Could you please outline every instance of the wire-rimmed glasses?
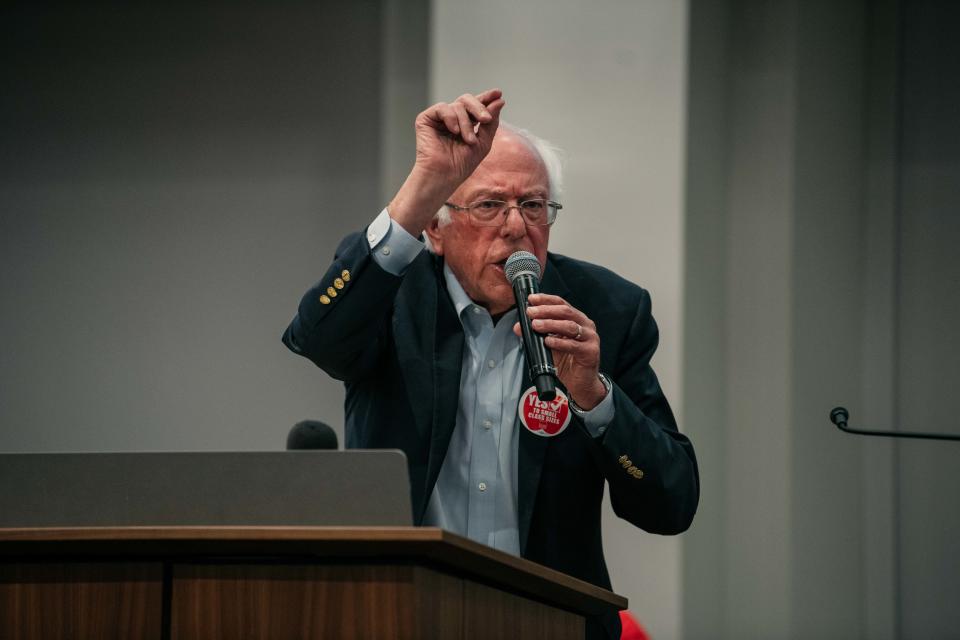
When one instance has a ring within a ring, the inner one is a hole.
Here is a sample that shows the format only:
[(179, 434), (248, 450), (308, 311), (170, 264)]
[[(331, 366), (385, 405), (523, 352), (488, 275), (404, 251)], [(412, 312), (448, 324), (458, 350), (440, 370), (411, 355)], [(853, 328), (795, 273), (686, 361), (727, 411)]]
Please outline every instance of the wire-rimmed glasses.
[(445, 206), (460, 212), (466, 212), (474, 225), (481, 226), (501, 226), (512, 209), (517, 209), (527, 225), (534, 226), (549, 226), (555, 222), (558, 211), (563, 208), (561, 204), (551, 200), (538, 198), (523, 200), (516, 205), (511, 205), (505, 201), (489, 199), (481, 200), (465, 206), (461, 206), (446, 202)]

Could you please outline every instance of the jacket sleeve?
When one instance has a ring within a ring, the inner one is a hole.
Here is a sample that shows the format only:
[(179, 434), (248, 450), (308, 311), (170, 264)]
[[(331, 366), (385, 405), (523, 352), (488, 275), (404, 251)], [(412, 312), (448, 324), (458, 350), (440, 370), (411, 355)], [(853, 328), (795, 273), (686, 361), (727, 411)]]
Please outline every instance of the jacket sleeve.
[(362, 233), (355, 233), (346, 237), (337, 248), (334, 259), (319, 282), (307, 291), (301, 300), (296, 314), (282, 337), (284, 344), (294, 352), (308, 358), (334, 378), (345, 381), (355, 381), (370, 373), (387, 345), (392, 305), (403, 278), (387, 272), (372, 258), (368, 242)]
[(609, 371), (616, 415), (598, 440), (600, 447), (599, 463), (610, 487), (611, 504), (616, 514), (648, 532), (664, 534), (680, 533), (689, 527), (696, 511), (699, 497), (699, 473), (693, 448), (688, 438), (678, 431), (675, 419), (650, 363), (657, 346), (659, 337), (657, 326), (652, 316), (649, 294), (643, 290), (633, 321), (623, 344), (617, 348), (615, 364)]

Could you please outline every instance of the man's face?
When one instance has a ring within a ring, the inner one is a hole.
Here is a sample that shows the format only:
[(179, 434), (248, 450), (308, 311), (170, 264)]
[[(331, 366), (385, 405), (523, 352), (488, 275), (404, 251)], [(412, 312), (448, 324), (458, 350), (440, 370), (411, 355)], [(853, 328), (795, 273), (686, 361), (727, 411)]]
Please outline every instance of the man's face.
[[(486, 227), (473, 225), (467, 212), (451, 211), (452, 222), (440, 227), (434, 219), (427, 231), (435, 252), (442, 255), (468, 296), (476, 303), (482, 305), (495, 317), (514, 307), (513, 291), (502, 270), (505, 260), (516, 251), (527, 251), (535, 255), (543, 268), (545, 264), (550, 226), (526, 226), (518, 209), (511, 209), (502, 226)], [(487, 157), (449, 199), (452, 204), (466, 206), (485, 199), (503, 200), (514, 206), (527, 199), (549, 197), (548, 175), (536, 152), (514, 133), (500, 129)]]

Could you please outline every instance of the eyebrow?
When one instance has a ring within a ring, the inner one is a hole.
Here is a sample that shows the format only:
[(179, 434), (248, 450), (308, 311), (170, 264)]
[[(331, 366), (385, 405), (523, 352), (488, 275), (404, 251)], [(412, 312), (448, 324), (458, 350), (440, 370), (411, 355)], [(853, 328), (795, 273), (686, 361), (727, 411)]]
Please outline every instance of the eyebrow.
[[(507, 191), (495, 188), (493, 189), (481, 189), (473, 193), (469, 199), (470, 203), (488, 199), (494, 199), (505, 200), (509, 198)], [(534, 188), (518, 196), (518, 200), (522, 201), (533, 198), (548, 198), (547, 190), (544, 188)]]

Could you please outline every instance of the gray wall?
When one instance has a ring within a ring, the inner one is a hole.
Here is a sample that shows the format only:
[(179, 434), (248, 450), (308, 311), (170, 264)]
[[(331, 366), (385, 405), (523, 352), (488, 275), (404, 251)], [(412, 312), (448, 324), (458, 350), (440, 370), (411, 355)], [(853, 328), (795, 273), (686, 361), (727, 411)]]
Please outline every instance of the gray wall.
[(308, 416), (342, 425), (341, 388), (306, 361), (290, 356), (278, 341), (303, 291), (321, 274), (339, 237), (371, 220), (381, 206), (380, 179), (382, 112), (381, 5), (374, 0), (348, 3), (302, 3), (159, 7), (97, 6), (81, 9), (6, 8), (0, 15), (3, 91), (0, 101), (0, 301), (0, 451), (281, 448), (289, 425)]
[(956, 11), (948, 3), (734, 1), (692, 3), (687, 185), (687, 257), (684, 375), (687, 427), (697, 445), (705, 475), (705, 501), (695, 529), (684, 539), (684, 609), (688, 638), (879, 638), (952, 637), (957, 629), (958, 557), (956, 546), (960, 508), (955, 446), (930, 443), (876, 441), (840, 434), (825, 419), (832, 405), (847, 404), (855, 425), (883, 428), (945, 429), (951, 426), (950, 390), (958, 383), (953, 330), (957, 323), (958, 228), (954, 220), (958, 198), (956, 92), (954, 76)]
[[(960, 4), (917, 0), (901, 3), (900, 138), (898, 161), (897, 245), (895, 249), (897, 309), (895, 335), (897, 426), (906, 430), (960, 432), (954, 398), (960, 383), (960, 215), (960, 84), (957, 80), (960, 52), (957, 29), (960, 24)], [(960, 443), (935, 443), (907, 441), (898, 444), (896, 460), (897, 559), (899, 632), (903, 638), (956, 638), (960, 624), (960, 473)]]

